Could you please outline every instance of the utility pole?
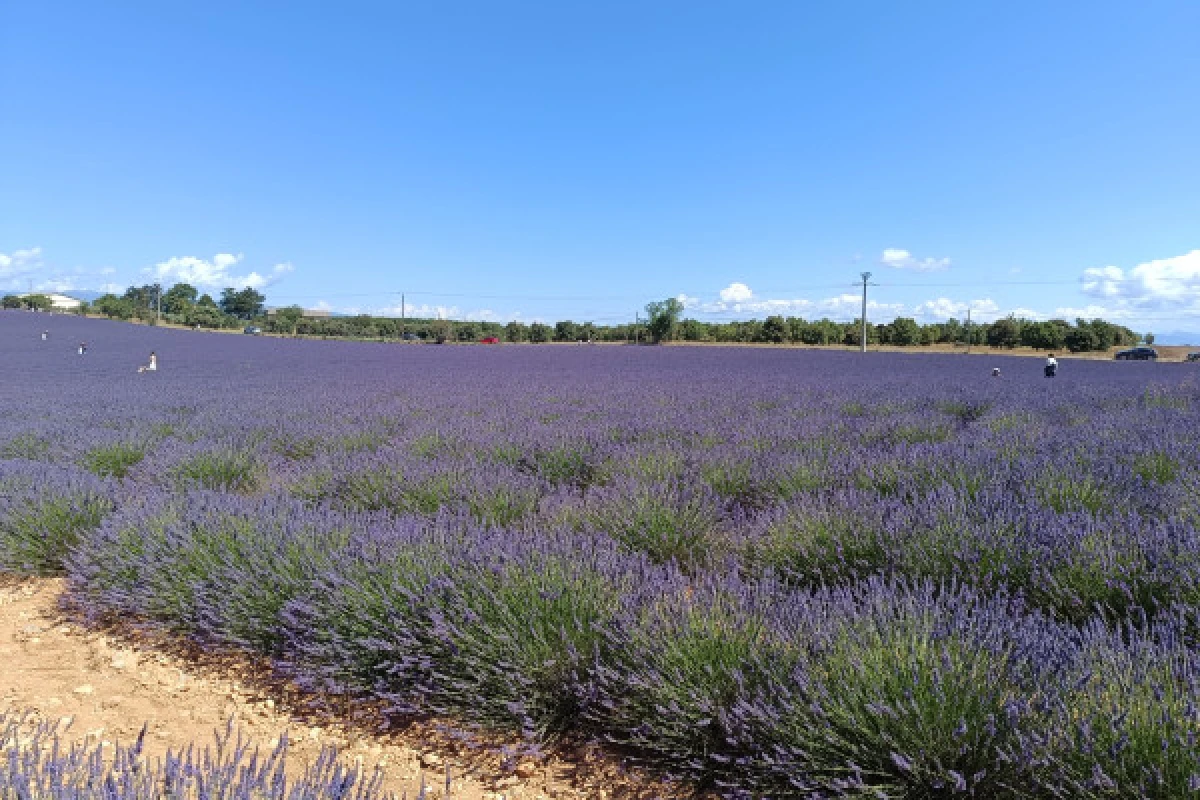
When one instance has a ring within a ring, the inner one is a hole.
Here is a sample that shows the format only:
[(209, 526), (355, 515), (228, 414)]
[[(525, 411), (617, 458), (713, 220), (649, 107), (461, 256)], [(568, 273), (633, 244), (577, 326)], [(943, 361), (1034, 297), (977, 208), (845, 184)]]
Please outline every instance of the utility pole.
[(161, 297), (162, 289), (161, 284), (156, 284), (156, 325), (161, 323)]
[(406, 317), (405, 294), (401, 293), (401, 306), (402, 314), (400, 334), (401, 341), (404, 341), (404, 336), (406, 332)]
[(635, 326), (634, 331), (635, 345), (640, 343), (639, 339), (640, 335), (640, 313), (635, 312)]
[(970, 354), (971, 342), (971, 310), (969, 307), (967, 310), (965, 330), (966, 332), (966, 354)]
[(872, 272), (861, 272), (862, 284), (862, 300), (861, 323), (861, 337), (860, 342), (861, 348), (861, 352), (866, 353), (868, 340), (867, 331), (867, 289)]

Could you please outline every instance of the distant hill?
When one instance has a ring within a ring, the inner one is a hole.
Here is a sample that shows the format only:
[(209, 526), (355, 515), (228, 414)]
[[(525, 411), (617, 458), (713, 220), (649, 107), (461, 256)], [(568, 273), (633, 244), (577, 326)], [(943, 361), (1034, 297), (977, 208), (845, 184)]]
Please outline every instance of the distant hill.
[(1170, 333), (1156, 334), (1154, 340), (1156, 345), (1177, 346), (1189, 346), (1191, 345), (1200, 346), (1200, 333), (1192, 332), (1168, 332)]

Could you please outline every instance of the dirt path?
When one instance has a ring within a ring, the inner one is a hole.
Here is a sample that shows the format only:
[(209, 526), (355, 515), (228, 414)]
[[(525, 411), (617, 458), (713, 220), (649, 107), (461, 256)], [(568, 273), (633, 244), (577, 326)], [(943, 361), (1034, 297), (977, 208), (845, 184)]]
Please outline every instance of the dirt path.
[(264, 696), (262, 692), (211, 669), (150, 649), (136, 649), (122, 639), (84, 629), (63, 619), (55, 604), (63, 586), (60, 580), (39, 579), (0, 586), (0, 710), (37, 712), (42, 719), (60, 723), (69, 742), (87, 738), (107, 744), (131, 742), (147, 723), (146, 752), (152, 758), (189, 744), (208, 745), (232, 718), (246, 737), (262, 748), (273, 748), (284, 731), (290, 738), (289, 763), (298, 768), (316, 759), (323, 745), (336, 745), (343, 759), (384, 768), (388, 790), (414, 797), (424, 776), (433, 797), (442, 797), (447, 763), (453, 777), (450, 797), (465, 800), (549, 800), (553, 798), (657, 797), (674, 794), (667, 786), (633, 785), (617, 778), (615, 767), (585, 755), (572, 761), (520, 762), (513, 771), (502, 770), (498, 755), (464, 759), (462, 754), (423, 745), (417, 734), (407, 734), (409, 740), (374, 736), (329, 725), (314, 726), (291, 717), (277, 705), (281, 699)]

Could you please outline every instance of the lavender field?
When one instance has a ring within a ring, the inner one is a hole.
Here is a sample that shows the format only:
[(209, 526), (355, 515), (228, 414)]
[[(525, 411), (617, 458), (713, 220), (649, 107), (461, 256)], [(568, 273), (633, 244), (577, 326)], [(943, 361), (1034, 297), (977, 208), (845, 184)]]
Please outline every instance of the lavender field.
[[(723, 348), (453, 347), (306, 341), (198, 333), (20, 312), (0, 312), (0, 571), (68, 575), (70, 599), (100, 620), (118, 615), (216, 647), (249, 649), (315, 695), (384, 701), (398, 720), (431, 715), (470, 730), (501, 730), (541, 746), (564, 738), (602, 741), (633, 758), (731, 797), (1181, 797), (1200, 791), (1200, 371), (1193, 365), (1064, 360), (1056, 379), (1043, 379), (1038, 359)], [(152, 349), (160, 372), (137, 374)]]

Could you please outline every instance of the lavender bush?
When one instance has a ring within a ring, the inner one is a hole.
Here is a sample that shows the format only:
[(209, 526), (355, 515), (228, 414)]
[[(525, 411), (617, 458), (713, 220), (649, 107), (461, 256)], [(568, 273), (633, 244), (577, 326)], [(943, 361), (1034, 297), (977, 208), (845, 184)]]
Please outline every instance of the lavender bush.
[(0, 711), (0, 797), (16, 800), (136, 800), (224, 798), (260, 798), (264, 800), (367, 800), (394, 797), (381, 791), (382, 772), (367, 776), (357, 768), (340, 765), (336, 751), (328, 747), (298, 780), (290, 780), (286, 774), (288, 744), (285, 736), (271, 753), (262, 754), (229, 728), (210, 745), (167, 753), (163, 759), (147, 759), (142, 751), (142, 736), (111, 751), (97, 743), (71, 743), (52, 726), (31, 716)]
[(111, 485), (70, 468), (0, 460), (0, 572), (41, 575), (61, 572), (66, 554), (84, 532), (95, 528), (114, 505), (116, 493)]
[[(0, 571), (68, 573), (70, 600), (99, 620), (114, 614), (216, 646), (251, 650), (319, 699), (345, 695), (384, 703), (394, 717), (433, 714), (543, 742), (562, 736), (607, 741), (626, 754), (731, 796), (1181, 797), (1200, 788), (1195, 658), (1200, 582), (1200, 387), (1190, 365), (1066, 361), (1056, 379), (1044, 379), (1036, 359), (696, 348), (404, 347), (199, 334), (56, 316), (46, 344), (42, 315), (1, 312), (0, 360), (23, 380), (0, 384)], [(158, 374), (135, 373), (149, 349), (161, 355)]]

